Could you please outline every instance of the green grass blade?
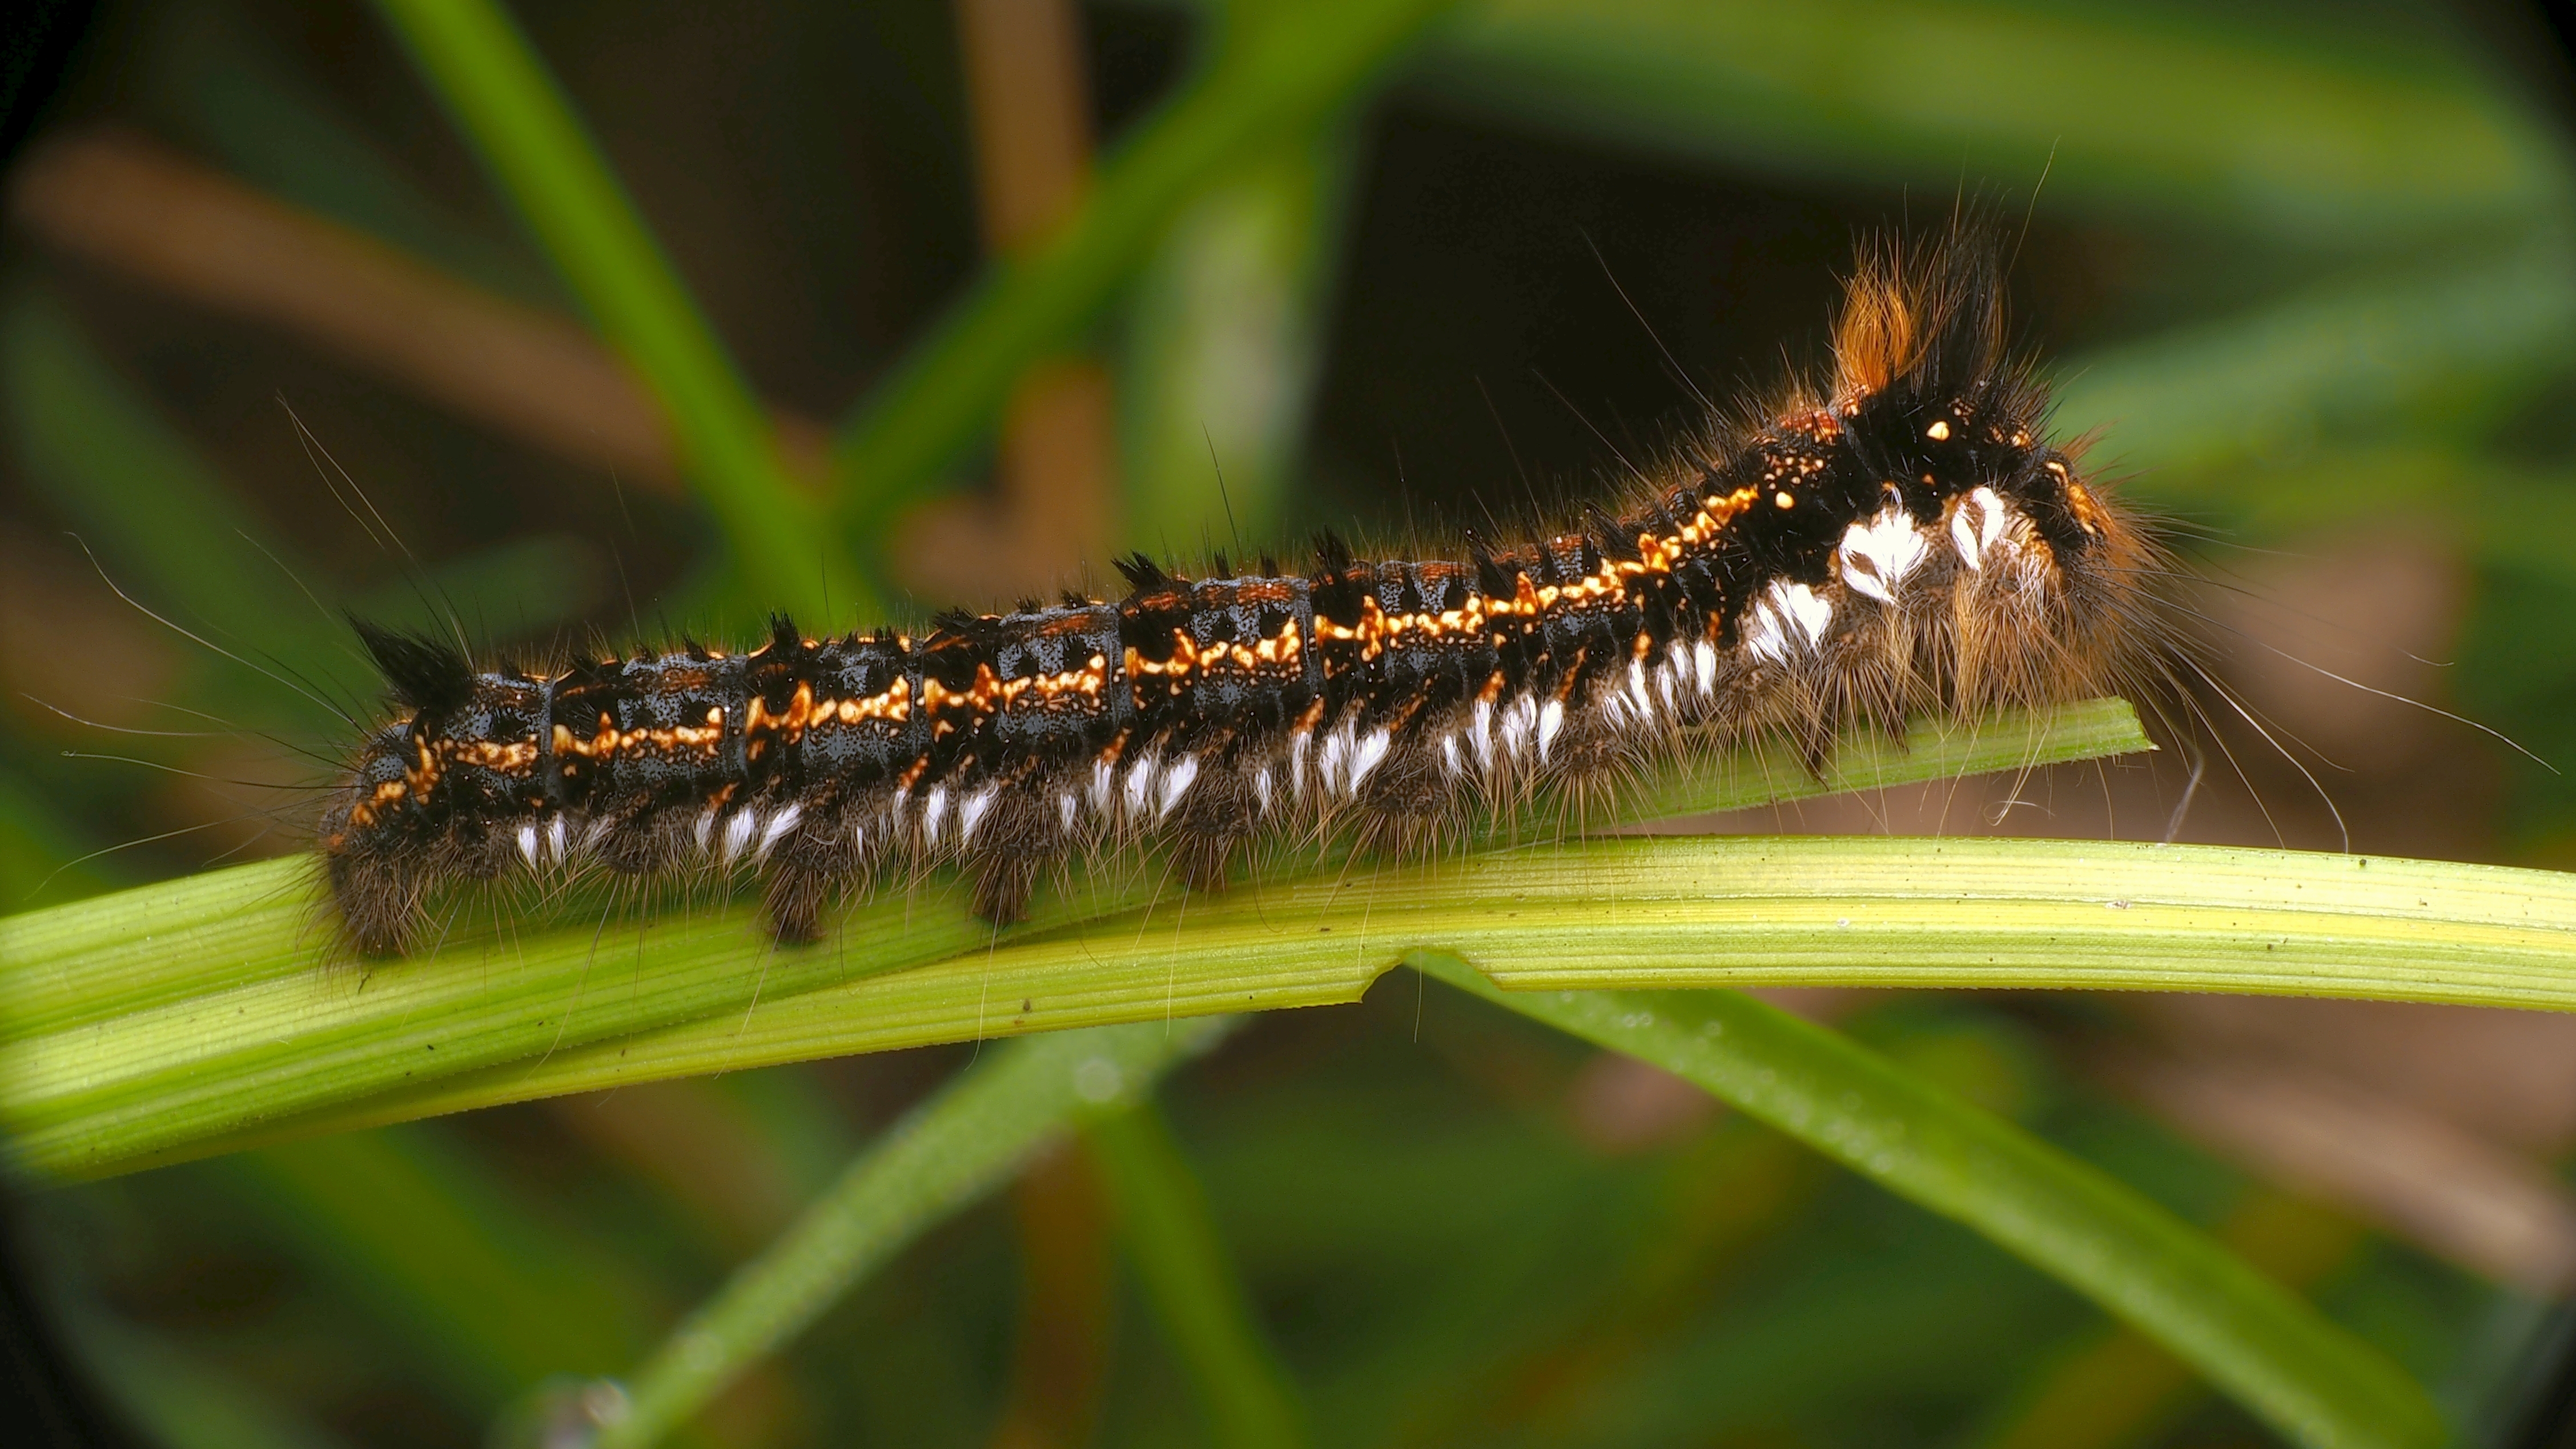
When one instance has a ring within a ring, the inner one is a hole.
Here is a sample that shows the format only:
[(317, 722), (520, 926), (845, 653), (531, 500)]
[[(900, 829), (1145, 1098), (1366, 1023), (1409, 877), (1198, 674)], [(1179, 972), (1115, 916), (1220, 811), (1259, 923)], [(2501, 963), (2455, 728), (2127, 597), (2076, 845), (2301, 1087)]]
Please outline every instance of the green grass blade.
[(1146, 258), (1176, 214), (1206, 187), (1266, 147), (1300, 141), (1361, 91), (1418, 37), (1449, 0), (1315, 0), (1232, 18), (1243, 25), (1179, 94), (1108, 157), (1085, 204), (1043, 247), (1024, 258), (997, 265), (844, 425), (836, 450), (837, 498), (851, 537), (872, 540), (990, 420), (1027, 363), (1070, 338)]
[[(1364, 862), (1142, 909), (1158, 878), (1108, 875), (1042, 896), (1030, 923), (996, 934), (946, 892), (861, 906), (824, 948), (775, 951), (743, 903), (456, 930), (438, 950), (366, 968), (332, 958), (305, 860), (262, 863), (0, 920), (0, 1120), (19, 1169), (93, 1175), (295, 1135), (628, 1083), (861, 1051), (1120, 1022), (1353, 1000), (1407, 948), (1453, 948), (1511, 986), (1538, 988), (1826, 983), (2250, 991), (2576, 1009), (2576, 878), (2547, 872), (2292, 852), (2043, 841), (1652, 837), (1541, 845), (1403, 867)], [(1947, 735), (1919, 733), (1912, 752), (1856, 741), (1830, 780), (1762, 754), (1675, 769), (1643, 797), (1673, 811), (2134, 747), (2134, 719), (2111, 705)]]
[(762, 1255), (739, 1270), (714, 1298), (691, 1315), (629, 1381), (625, 1414), (601, 1428), (597, 1449), (637, 1449), (663, 1439), (749, 1364), (780, 1346), (917, 1235), (1007, 1179), (1043, 1142), (1091, 1113), (1111, 1111), (1138, 1098), (1175, 1062), (1213, 1044), (1227, 1027), (1221, 1019), (1173, 1026), (1157, 1023), (1053, 1035), (998, 1047), (875, 1144)]
[[(1408, 948), (1433, 944), (1457, 948), (1514, 989), (1803, 984), (2169, 990), (2321, 995), (2576, 1010), (2576, 879), (2557, 873), (2293, 852), (2044, 842), (1659, 837), (1506, 853), (1451, 866), (1304, 878), (1161, 908), (779, 1000), (749, 1018), (726, 1015), (557, 1051), (538, 1064), (487, 1069), (272, 1126), (288, 1134), (383, 1122), (610, 1085), (836, 1055), (1111, 1022), (1353, 1001)], [(84, 1130), (121, 1145), (128, 1127), (75, 1116), (26, 1150), (51, 1160)], [(194, 1140), (190, 1155), (228, 1144)]]
[[(110, 1172), (333, 1126), (378, 1124), (505, 1100), (878, 1048), (1215, 1011), (1249, 1010), (1352, 1000), (1394, 959), (1382, 938), (1344, 937), (1355, 949), (1314, 951), (1245, 969), (1194, 945), (1201, 924), (1228, 920), (1208, 898), (1173, 903), (1188, 931), (1174, 934), (1170, 916), (1106, 927), (1109, 941), (1023, 950), (1053, 930), (1133, 911), (1158, 895), (1160, 874), (1136, 861), (1040, 894), (1030, 921), (1004, 934), (971, 917), (953, 891), (882, 898), (852, 910), (824, 946), (782, 951), (768, 945), (747, 902), (677, 901), (656, 914), (605, 905), (548, 908), (523, 893), (499, 897), (506, 923), (459, 924), (411, 958), (362, 965), (336, 955), (307, 859), (267, 862), (0, 920), (0, 1117), (9, 1162), (42, 1172)], [(1923, 726), (1902, 746), (1874, 738), (1853, 740), (1823, 779), (1782, 750), (1690, 761), (1644, 783), (1629, 802), (1636, 813), (1673, 814), (2129, 751), (2145, 745), (2134, 716), (2120, 701), (2099, 701), (1968, 730)], [(1336, 880), (1380, 894), (1411, 887), (1408, 873), (1368, 862), (1321, 878), (1295, 909), (1355, 923), (1376, 907), (1355, 896), (1335, 905)], [(1278, 888), (1264, 883), (1222, 897), (1257, 914)], [(1535, 836), (1566, 829), (1542, 808), (1514, 828)], [(1557, 851), (1573, 881), (1587, 877), (1589, 853)]]
[[(379, 8), (609, 343), (632, 366), (665, 408), (691, 478), (730, 539), (737, 562), (761, 581), (774, 602), (818, 622), (826, 619), (825, 561), (819, 510), (783, 466), (768, 418), (533, 48), (495, 0), (381, 0)], [(873, 618), (879, 607), (843, 570), (829, 582), (843, 609)]]
[(1090, 1125), (1085, 1134), (1119, 1221), (1121, 1243), (1174, 1349), (1199, 1388), (1211, 1424), (1207, 1442), (1233, 1449), (1291, 1449), (1307, 1441), (1286, 1372), (1269, 1347), (1215, 1228), (1206, 1196), (1168, 1122), (1149, 1100), (1128, 1111), (1104, 1116)]
[(2442, 1443), (2446, 1432), (2429, 1399), (2402, 1371), (2198, 1231), (2100, 1171), (2063, 1154), (2013, 1125), (1959, 1101), (1832, 1031), (1739, 993), (1556, 992), (1520, 995), (1500, 990), (1457, 954), (1421, 950), (1407, 960), (1438, 979), (1570, 1033), (1672, 1071), (1906, 1198), (1970, 1226), (2139, 1327), (2293, 1442), (2322, 1449), (2389, 1449)]

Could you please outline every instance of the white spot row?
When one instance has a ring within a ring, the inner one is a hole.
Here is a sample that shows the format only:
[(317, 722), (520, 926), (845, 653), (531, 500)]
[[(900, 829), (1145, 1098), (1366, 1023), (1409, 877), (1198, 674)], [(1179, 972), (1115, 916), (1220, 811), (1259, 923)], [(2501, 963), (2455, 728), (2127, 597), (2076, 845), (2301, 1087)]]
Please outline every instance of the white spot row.
[[(802, 818), (801, 806), (791, 803), (769, 813), (750, 808), (727, 814), (712, 809), (701, 813), (692, 825), (692, 839), (698, 850), (728, 864), (740, 858), (761, 863)], [(595, 848), (611, 827), (606, 819), (592, 819), (582, 826), (576, 840), (570, 815), (561, 812), (518, 826), (513, 839), (520, 856), (531, 871), (564, 864)]]
[(702, 813), (692, 833), (700, 852), (714, 855), (719, 863), (728, 864), (745, 857), (754, 863), (764, 862), (778, 843), (796, 826), (802, 815), (802, 806), (791, 803), (768, 815), (752, 807), (721, 816), (713, 810)]

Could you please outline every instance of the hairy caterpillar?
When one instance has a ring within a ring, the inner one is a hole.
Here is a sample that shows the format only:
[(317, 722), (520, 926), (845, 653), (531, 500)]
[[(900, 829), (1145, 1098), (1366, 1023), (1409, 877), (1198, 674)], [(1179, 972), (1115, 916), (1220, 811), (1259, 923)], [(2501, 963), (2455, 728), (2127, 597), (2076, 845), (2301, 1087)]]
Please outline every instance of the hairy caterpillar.
[(1193, 885), (1217, 884), (1240, 845), (1267, 832), (1347, 826), (1368, 846), (1404, 849), (1465, 808), (1507, 808), (1539, 784), (1584, 784), (1658, 755), (1784, 734), (1820, 763), (1845, 732), (2100, 694), (2154, 670), (2168, 638), (2147, 582), (2165, 571), (2150, 532), (2077, 471), (2077, 446), (2049, 439), (2045, 391), (2006, 343), (1998, 246), (1972, 225), (1917, 254), (1865, 248), (1833, 332), (1833, 377), (1712, 432), (1623, 509), (1590, 508), (1576, 529), (1510, 548), (1469, 533), (1453, 557), (1367, 561), (1327, 534), (1310, 569), (1185, 577), (1139, 556), (1122, 563), (1128, 595), (940, 617), (926, 638), (881, 632), (808, 639), (784, 616), (745, 654), (702, 648), (581, 663), (557, 672), (477, 672), (454, 647), (360, 626), (405, 718), (375, 733), (320, 824), (329, 884), (349, 937), (364, 952), (400, 952), (435, 882), (592, 866), (637, 876), (708, 865), (758, 868), (779, 938), (812, 939), (833, 899), (891, 868), (959, 861), (974, 875), (976, 909), (999, 923), (1018, 917), (1040, 872), (1076, 850), (1163, 844)]

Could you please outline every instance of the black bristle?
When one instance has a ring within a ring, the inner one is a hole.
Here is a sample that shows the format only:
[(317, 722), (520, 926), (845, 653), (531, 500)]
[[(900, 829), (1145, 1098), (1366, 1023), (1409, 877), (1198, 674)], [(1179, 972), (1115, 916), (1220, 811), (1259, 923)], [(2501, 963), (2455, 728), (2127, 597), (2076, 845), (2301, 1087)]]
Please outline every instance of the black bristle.
[(1220, 579), (1232, 577), (1232, 573), (1227, 555), (1222, 550), (1212, 554), (1210, 577)]
[(792, 654), (802, 651), (803, 637), (790, 616), (783, 611), (772, 613), (770, 620), (772, 643), (781, 654)]
[(1144, 593), (1169, 587), (1172, 577), (1158, 564), (1140, 551), (1122, 558), (1113, 559), (1113, 564), (1135, 592)]
[(1927, 399), (1961, 400), (1994, 378), (2004, 357), (2006, 332), (2002, 272), (2003, 251), (1992, 219), (1972, 213), (1954, 221), (1951, 243), (1935, 253), (1936, 274), (1926, 279), (1925, 291), (1932, 303), (1928, 338), (1907, 381)]
[(423, 714), (440, 715), (462, 705), (471, 695), (475, 671), (460, 650), (427, 636), (402, 633), (351, 615), (350, 623), (398, 702)]
[(1585, 506), (1586, 536), (1604, 557), (1623, 562), (1634, 562), (1642, 557), (1634, 540), (1628, 536), (1622, 522), (1595, 503)]
[(1347, 570), (1353, 561), (1353, 554), (1348, 543), (1332, 530), (1326, 529), (1318, 533), (1315, 546), (1317, 558), (1323, 572), (1332, 575), (1338, 575)]
[(1096, 602), (1077, 590), (1065, 589), (1060, 594), (1061, 607), (1068, 610), (1078, 610), (1092, 607)]
[(1514, 571), (1506, 568), (1496, 559), (1487, 541), (1474, 529), (1465, 530), (1465, 541), (1471, 561), (1476, 568), (1477, 590), (1488, 598), (1507, 599), (1517, 596), (1519, 578)]

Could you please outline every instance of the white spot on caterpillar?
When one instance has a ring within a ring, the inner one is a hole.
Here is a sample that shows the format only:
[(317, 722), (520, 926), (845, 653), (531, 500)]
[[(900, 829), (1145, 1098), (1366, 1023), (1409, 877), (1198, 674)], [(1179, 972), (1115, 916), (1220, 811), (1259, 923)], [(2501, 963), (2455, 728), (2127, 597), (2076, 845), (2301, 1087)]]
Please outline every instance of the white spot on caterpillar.
[(1453, 733), (1443, 736), (1441, 741), (1443, 773), (1445, 777), (1453, 779), (1460, 775), (1462, 767), (1457, 735)]
[(1950, 531), (1954, 545), (1963, 561), (1972, 569), (1982, 569), (1984, 556), (2002, 541), (2012, 521), (2012, 514), (2002, 499), (1991, 488), (1979, 487), (1958, 504), (1952, 516)]
[(1116, 775), (1115, 762), (1107, 758), (1095, 759), (1094, 771), (1089, 793), (1091, 806), (1095, 812), (1104, 816), (1108, 813), (1113, 796)]
[(1488, 701), (1479, 698), (1472, 706), (1470, 732), (1471, 742), (1480, 772), (1489, 773), (1493, 770), (1492, 707)]
[(1308, 754), (1312, 738), (1311, 730), (1300, 729), (1293, 732), (1290, 740), (1289, 775), (1292, 797), (1299, 798), (1303, 796)]
[(1691, 652), (1697, 675), (1698, 688), (1703, 697), (1713, 698), (1717, 672), (1717, 655), (1714, 645), (1704, 640), (1694, 644)]
[(1648, 692), (1645, 670), (1642, 661), (1632, 657), (1628, 668), (1627, 694), (1640, 721), (1651, 721), (1655, 713), (1652, 700)]
[(1803, 652), (1820, 639), (1831, 619), (1831, 605), (1805, 584), (1776, 580), (1754, 604), (1746, 641), (1747, 650), (1757, 657), (1783, 663), (1794, 653)]
[(1665, 709), (1668, 713), (1677, 711), (1676, 696), (1676, 681), (1687, 669), (1686, 661), (1689, 656), (1685, 651), (1673, 650), (1656, 672), (1657, 689)]
[(1199, 760), (1193, 756), (1184, 756), (1174, 762), (1164, 776), (1156, 819), (1167, 818), (1175, 809), (1194, 781), (1199, 770)]
[(1541, 765), (1548, 762), (1551, 744), (1563, 726), (1564, 708), (1561, 701), (1550, 699), (1539, 712), (1536, 725), (1537, 754)]
[(560, 813), (550, 818), (546, 835), (552, 858), (559, 862), (569, 859), (569, 852), (567, 848), (567, 822)]
[(693, 827), (693, 840), (700, 853), (710, 853), (712, 842), (712, 833), (716, 818), (716, 812), (711, 809), (701, 814)]
[(1160, 764), (1150, 753), (1139, 757), (1130, 768), (1123, 783), (1123, 801), (1126, 813), (1131, 818), (1141, 818), (1150, 800)]
[(993, 803), (999, 787), (990, 785), (965, 798), (961, 803), (959, 812), (961, 845), (971, 842), (981, 822)]
[(1517, 763), (1528, 748), (1530, 737), (1536, 726), (1537, 707), (1534, 699), (1525, 695), (1515, 700), (1505, 711), (1501, 740), (1505, 753)]
[(791, 803), (778, 810), (763, 831), (754, 851), (755, 862), (764, 862), (777, 843), (793, 829), (801, 817), (801, 805)]
[(728, 864), (744, 852), (761, 822), (758, 812), (749, 809), (735, 813), (726, 820), (719, 858)]
[(1059, 798), (1059, 807), (1060, 827), (1067, 832), (1073, 831), (1079, 808), (1079, 798), (1075, 791), (1060, 791)]
[(1351, 744), (1351, 731), (1347, 725), (1327, 736), (1318, 754), (1317, 773), (1320, 786), (1327, 794), (1340, 793), (1343, 788), (1339, 782), (1342, 766)]
[(1266, 815), (1271, 809), (1272, 783), (1271, 770), (1267, 765), (1258, 769), (1254, 777), (1255, 792), (1261, 813)]
[(1855, 523), (1848, 528), (1839, 549), (1840, 574), (1846, 584), (1856, 592), (1891, 605), (1905, 578), (1921, 563), (1931, 547), (1905, 510), (1892, 506), (1882, 510), (1865, 524)]
[(1372, 732), (1358, 743), (1353, 755), (1353, 761), (1347, 790), (1355, 794), (1364, 780), (1387, 756), (1391, 747), (1391, 733), (1382, 728)]
[(529, 868), (534, 871), (539, 865), (537, 828), (532, 824), (520, 826), (516, 834), (516, 841), (520, 852)]
[(936, 845), (945, 818), (948, 801), (948, 791), (944, 785), (932, 787), (923, 800), (921, 833), (925, 843)]

